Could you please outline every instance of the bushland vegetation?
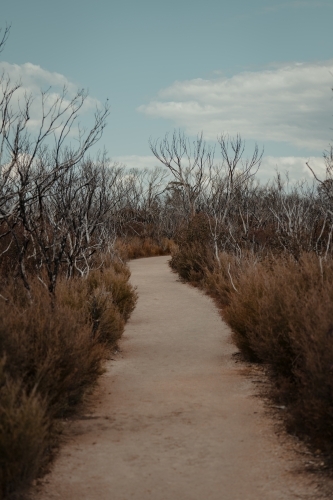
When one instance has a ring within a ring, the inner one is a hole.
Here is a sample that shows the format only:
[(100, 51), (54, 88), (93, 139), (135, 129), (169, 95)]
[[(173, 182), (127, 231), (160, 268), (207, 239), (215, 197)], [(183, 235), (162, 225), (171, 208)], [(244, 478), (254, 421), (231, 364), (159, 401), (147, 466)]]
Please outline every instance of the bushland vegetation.
[(241, 137), (230, 139), (226, 136), (219, 137), (218, 144), (221, 154), (219, 164), (214, 158), (214, 149), (208, 148), (200, 135), (192, 144), (183, 134), (177, 132), (152, 144), (152, 151), (173, 174), (174, 180), (169, 184), (172, 200), (177, 206), (172, 213), (182, 213), (174, 234), (175, 247), (172, 252), (171, 267), (186, 281), (203, 288), (216, 299), (226, 320), (232, 328), (233, 340), (245, 359), (251, 362), (264, 364), (272, 380), (271, 396), (285, 412), (288, 429), (305, 439), (309, 446), (321, 451), (331, 464), (333, 455), (333, 377), (332, 309), (333, 289), (332, 233), (333, 229), (333, 158), (332, 149), (324, 153), (323, 161), (326, 165), (326, 178), (321, 180), (313, 173), (313, 183), (290, 183), (287, 174), (284, 178), (280, 175), (264, 186), (255, 179), (262, 158), (256, 146), (248, 157)]
[[(104, 363), (123, 332), (124, 325), (135, 306), (137, 295), (129, 281), (130, 273), (122, 256), (114, 247), (115, 236), (124, 232), (126, 206), (123, 198), (132, 194), (131, 179), (125, 176), (123, 167), (109, 161), (104, 153), (93, 159), (87, 153), (102, 135), (108, 113), (107, 106), (96, 111), (91, 128), (85, 131), (74, 126), (87, 96), (82, 90), (70, 98), (65, 88), (59, 96), (47, 92), (41, 92), (41, 107), (38, 126), (29, 124), (34, 96), (22, 96), (19, 83), (12, 82), (5, 73), (0, 79), (0, 453), (0, 499), (15, 496), (45, 468), (57, 445), (62, 418), (73, 413), (102, 372)], [(0, 44), (1, 50), (8, 35), (8, 28)]]
[[(288, 428), (322, 451), (329, 461), (333, 455), (333, 346), (332, 304), (333, 300), (333, 151), (325, 151), (326, 177), (320, 181), (313, 172), (313, 183), (291, 183), (279, 174), (264, 186), (256, 178), (262, 155), (256, 145), (249, 155), (241, 137), (220, 136), (215, 147), (206, 144), (201, 134), (193, 142), (179, 131), (149, 143), (159, 165), (151, 170), (129, 169), (110, 160), (104, 152), (91, 158), (90, 150), (103, 134), (109, 107), (96, 110), (92, 126), (88, 131), (75, 127), (87, 95), (83, 90), (70, 99), (66, 90), (59, 96), (43, 92), (38, 129), (29, 126), (32, 96), (17, 100), (19, 86), (3, 73), (0, 78), (0, 495), (8, 496), (30, 482), (45, 466), (52, 455), (61, 418), (74, 411), (102, 372), (104, 361), (119, 338), (136, 301), (136, 292), (130, 284), (126, 259), (172, 253), (171, 266), (186, 281), (203, 288), (215, 298), (232, 329), (234, 341), (247, 361), (265, 364), (272, 381), (271, 397), (284, 406)], [(0, 45), (0, 51), (9, 33), (7, 29)]]
[(272, 381), (271, 395), (280, 407), (285, 407), (286, 424), (289, 430), (301, 437), (311, 446), (325, 455), (328, 463), (332, 460), (333, 414), (332, 371), (333, 349), (332, 345), (333, 243), (333, 149), (324, 152), (323, 163), (326, 167), (326, 176), (320, 180), (313, 171), (312, 181), (293, 183), (279, 173), (267, 184), (259, 183), (257, 173), (263, 156), (256, 145), (250, 153), (241, 137), (220, 136), (215, 147), (206, 144), (201, 134), (192, 141), (179, 131), (175, 132), (151, 143), (151, 150), (164, 169), (157, 168), (151, 172), (129, 171), (127, 181), (131, 187), (124, 198), (126, 205), (111, 218), (122, 222), (116, 233), (124, 239), (115, 245), (123, 248), (136, 242), (127, 256), (132, 257), (139, 255), (134, 248), (144, 250), (146, 241), (149, 255), (155, 255), (152, 243), (164, 251), (172, 251), (171, 267), (185, 280), (208, 291), (220, 306), (224, 317), (232, 328), (234, 341), (246, 360), (265, 365)]

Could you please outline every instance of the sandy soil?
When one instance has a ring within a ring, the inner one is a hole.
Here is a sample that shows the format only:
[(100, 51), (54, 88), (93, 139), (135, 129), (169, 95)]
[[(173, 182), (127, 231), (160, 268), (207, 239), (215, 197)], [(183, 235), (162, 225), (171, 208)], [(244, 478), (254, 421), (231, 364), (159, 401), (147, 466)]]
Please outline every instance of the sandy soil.
[(312, 477), (299, 472), (299, 457), (291, 450), (285, 435), (282, 444), (274, 430), (273, 420), (267, 415), (262, 400), (255, 395), (256, 389), (244, 366), (236, 363), (232, 355), (237, 350), (230, 344), (228, 327), (222, 322), (212, 301), (196, 289), (180, 283), (168, 267), (166, 256), (139, 260), (131, 262), (132, 282), (138, 287), (139, 303), (127, 326), (116, 361), (110, 361), (108, 368), (94, 397), (94, 406), (78, 419), (69, 423), (68, 440), (61, 450), (52, 470), (35, 489), (32, 496), (36, 499), (96, 500), (268, 500), (306, 498), (321, 498)]

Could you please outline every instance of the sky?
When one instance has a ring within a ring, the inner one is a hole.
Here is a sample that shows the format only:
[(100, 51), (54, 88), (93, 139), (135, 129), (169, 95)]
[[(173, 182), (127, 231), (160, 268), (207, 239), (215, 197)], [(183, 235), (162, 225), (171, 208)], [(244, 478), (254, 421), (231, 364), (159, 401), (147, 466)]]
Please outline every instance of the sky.
[(288, 171), (292, 179), (310, 176), (305, 164), (308, 159), (318, 172), (323, 172), (322, 154), (333, 139), (333, 54), (331, 24), (333, 17), (333, 0), (204, 0), (96, 0), (92, 3), (85, 0), (13, 0), (0, 3), (0, 28), (11, 23), (11, 32), (4, 51), (0, 55), (0, 69), (5, 70), (12, 78), (21, 80), (23, 89), (34, 93), (49, 87), (57, 94), (65, 83), (71, 96), (82, 86), (89, 91), (89, 97), (82, 112), (87, 121), (96, 107), (108, 100), (111, 110), (106, 129), (98, 147), (106, 148), (110, 157), (133, 167), (152, 167), (158, 163), (149, 150), (148, 139), (161, 137), (179, 127), (192, 138), (202, 131), (207, 141), (215, 141), (220, 134), (241, 135), (246, 142), (250, 154), (255, 142), (266, 151), (260, 173), (263, 180), (275, 175), (275, 170)]

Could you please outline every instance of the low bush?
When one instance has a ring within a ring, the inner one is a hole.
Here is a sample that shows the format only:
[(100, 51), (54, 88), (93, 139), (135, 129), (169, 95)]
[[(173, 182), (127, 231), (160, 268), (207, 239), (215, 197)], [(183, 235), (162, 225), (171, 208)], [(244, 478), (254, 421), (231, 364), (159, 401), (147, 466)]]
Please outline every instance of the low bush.
[(36, 391), (32, 391), (28, 395), (21, 380), (12, 380), (5, 373), (4, 369), (5, 359), (0, 362), (0, 498), (4, 498), (13, 491), (17, 491), (28, 482), (34, 478), (45, 459), (49, 450), (51, 421), (48, 416), (45, 402), (37, 395)]
[(109, 296), (112, 303), (119, 311), (123, 319), (126, 321), (135, 307), (137, 295), (133, 287), (129, 282), (130, 274), (129, 268), (122, 262), (118, 259), (111, 264), (107, 265), (107, 263), (100, 269), (90, 273), (87, 279), (88, 289), (90, 294), (94, 294), (99, 290), (104, 290)]
[(31, 276), (29, 294), (20, 281), (8, 279), (1, 289), (0, 306), (0, 404), (0, 490), (4, 496), (26, 484), (37, 474), (41, 466), (50, 456), (50, 446), (54, 443), (53, 432), (55, 419), (63, 417), (73, 412), (90, 387), (94, 385), (104, 370), (103, 363), (109, 357), (110, 347), (114, 347), (123, 332), (125, 323), (135, 306), (137, 298), (135, 290), (129, 283), (130, 273), (128, 267), (118, 259), (104, 256), (99, 258), (100, 268), (91, 271), (87, 277), (66, 279), (62, 276), (58, 281), (55, 296), (50, 296), (40, 281)]
[(129, 237), (125, 238), (120, 238), (116, 241), (115, 248), (121, 257), (125, 260), (131, 260), (139, 258), (156, 256), (169, 255), (174, 244), (173, 241), (167, 238), (163, 238), (161, 241), (153, 240), (152, 238), (134, 237)]
[(171, 258), (170, 265), (179, 275), (182, 279), (191, 283), (194, 285), (202, 285), (206, 275), (207, 271), (213, 271), (214, 267), (214, 258), (212, 252), (204, 245), (192, 243), (188, 243), (183, 245), (174, 251)]
[(320, 259), (316, 254), (302, 253), (296, 261), (291, 255), (260, 256), (244, 252), (241, 259), (226, 253), (220, 253), (218, 260), (208, 245), (183, 242), (172, 255), (171, 266), (183, 279), (203, 288), (214, 298), (222, 309), (222, 315), (232, 328), (232, 339), (247, 360), (266, 364), (273, 383), (270, 395), (279, 403), (287, 406), (286, 422), (289, 429), (303, 437), (317, 449), (323, 450), (329, 459), (333, 458), (333, 259)]
[(203, 286), (208, 293), (212, 296), (220, 307), (223, 307), (229, 305), (232, 295), (238, 291), (237, 286), (239, 278), (249, 267), (253, 266), (255, 259), (252, 253), (244, 253), (241, 259), (225, 252), (220, 252), (218, 255), (218, 259), (212, 254), (211, 261), (212, 259), (213, 264), (210, 269), (206, 268), (205, 274), (203, 282)]
[(291, 259), (278, 259), (272, 262), (264, 262), (250, 268), (238, 280), (238, 293), (233, 294), (229, 305), (224, 311), (224, 316), (233, 329), (234, 341), (246, 356), (268, 364), (275, 383), (274, 397), (288, 406), (289, 412), (288, 424), (294, 431), (309, 437), (316, 446), (331, 454), (333, 450), (333, 376), (333, 341), (333, 262), (329, 260), (320, 262), (317, 256), (309, 254), (303, 254), (298, 262)]
[(102, 372), (102, 362), (106, 357), (105, 348), (99, 341), (98, 336), (92, 337), (92, 324), (87, 322), (81, 313), (63, 304), (53, 304), (42, 286), (35, 282), (32, 287), (34, 300), (21, 302), (19, 292), (16, 296), (7, 294), (8, 302), (0, 301), (0, 354), (6, 356), (5, 371), (14, 380), (24, 380), (28, 394), (35, 389), (47, 402), (49, 414), (56, 417), (62, 416), (68, 412), (72, 406), (80, 402), (87, 387), (94, 383)]
[(172, 248), (170, 265), (179, 275), (182, 279), (189, 282), (194, 285), (202, 286), (207, 273), (211, 272), (215, 269), (214, 256), (212, 251), (208, 243), (210, 238), (209, 229), (209, 225), (207, 217), (203, 214), (198, 214), (185, 225), (185, 223), (179, 228), (175, 238), (176, 245)]

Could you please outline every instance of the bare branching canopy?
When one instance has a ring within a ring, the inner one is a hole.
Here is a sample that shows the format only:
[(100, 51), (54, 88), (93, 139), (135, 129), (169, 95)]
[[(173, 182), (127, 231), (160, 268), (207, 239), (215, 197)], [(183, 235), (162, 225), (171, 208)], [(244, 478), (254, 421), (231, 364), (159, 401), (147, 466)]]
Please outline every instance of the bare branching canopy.
[(203, 134), (198, 135), (194, 141), (190, 141), (181, 130), (174, 132), (170, 139), (168, 134), (162, 139), (150, 140), (150, 147), (155, 157), (170, 171), (173, 176), (174, 180), (170, 182), (169, 187), (183, 190), (188, 207), (189, 212), (194, 215), (196, 211), (196, 203), (201, 193), (209, 182), (214, 162), (214, 148), (210, 147), (203, 139)]
[[(20, 274), (28, 290), (29, 286), (26, 268), (34, 262), (35, 272), (53, 294), (59, 270), (67, 259), (68, 273), (72, 273), (73, 267), (87, 269), (89, 258), (97, 244), (91, 240), (102, 223), (103, 216), (110, 208), (107, 192), (110, 182), (105, 160), (93, 166), (87, 159), (87, 153), (102, 136), (109, 110), (108, 103), (95, 111), (92, 126), (87, 130), (79, 124), (79, 117), (88, 96), (84, 90), (79, 89), (73, 97), (65, 86), (60, 94), (53, 93), (51, 89), (41, 91), (39, 97), (27, 94), (22, 95), (20, 82), (14, 82), (4, 72), (0, 77), (0, 221), (1, 227), (0, 238), (9, 243), (2, 246), (1, 254), (16, 250)], [(4, 47), (10, 28), (6, 27), (0, 43), (0, 51)], [(36, 121), (36, 105), (39, 105), (39, 115)], [(35, 118), (32, 123), (32, 110)]]
[[(326, 180), (320, 180), (309, 164), (317, 186), (293, 185), (279, 175), (270, 184), (262, 185), (255, 179), (264, 154), (256, 144), (250, 152), (241, 136), (231, 137), (221, 133), (215, 145), (205, 141), (202, 132), (192, 139), (179, 130), (148, 143), (159, 165), (153, 169), (129, 169), (110, 160), (105, 152), (93, 159), (89, 156), (91, 149), (101, 138), (109, 111), (108, 103), (96, 110), (90, 128), (82, 128), (79, 121), (89, 95), (80, 88), (74, 95), (66, 88), (56, 95), (50, 88), (36, 96), (22, 93), (21, 83), (13, 81), (4, 72), (0, 77), (0, 256), (3, 262), (10, 255), (15, 265), (11, 272), (21, 278), (29, 294), (29, 276), (36, 276), (54, 297), (59, 275), (86, 277), (94, 265), (95, 252), (112, 252), (117, 237), (137, 236), (161, 241), (165, 238), (174, 238), (200, 216), (209, 232), (209, 242), (220, 265), (220, 252), (232, 252), (241, 258), (244, 250), (259, 254), (267, 249), (289, 253), (297, 259), (302, 251), (313, 251), (325, 259), (332, 251), (333, 223), (333, 150), (325, 152)], [(8, 25), (0, 35), (0, 53), (4, 47), (11, 29)], [(36, 120), (36, 107), (40, 114)]]

